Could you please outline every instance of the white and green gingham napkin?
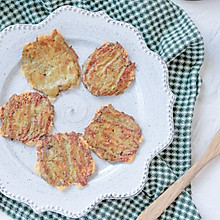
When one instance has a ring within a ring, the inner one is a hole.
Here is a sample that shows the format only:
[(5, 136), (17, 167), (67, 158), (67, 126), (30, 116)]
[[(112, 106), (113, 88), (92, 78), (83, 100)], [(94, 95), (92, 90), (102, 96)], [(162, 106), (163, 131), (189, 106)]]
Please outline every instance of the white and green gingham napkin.
[[(190, 167), (191, 161), (190, 131), (193, 111), (195, 100), (199, 90), (200, 84), (200, 79), (198, 73), (203, 60), (204, 47), (201, 35), (191, 20), (184, 11), (168, 0), (61, 0), (36, 0), (30, 1), (26, 0), (0, 0), (0, 30), (10, 25), (18, 23), (38, 23), (47, 17), (52, 11), (61, 6), (66, 5), (74, 5), (87, 10), (94, 11), (105, 10), (107, 14), (114, 19), (127, 22), (139, 29), (143, 36), (149, 48), (159, 54), (166, 61), (169, 71), (169, 81), (171, 89), (177, 96), (174, 108), (174, 113), (175, 133), (173, 143), (164, 151), (151, 162), (149, 175), (149, 179), (143, 191), (138, 195), (130, 199), (116, 200), (106, 200), (101, 203), (93, 210), (81, 219), (122, 219), (127, 220), (134, 219), (174, 181)], [(41, 215), (35, 214), (33, 210), (26, 205), (10, 199), (0, 193), (0, 209), (15, 219), (24, 220), (69, 219), (59, 214), (46, 212)], [(179, 219), (187, 220), (202, 219), (192, 200), (190, 187), (188, 187), (162, 215), (160, 219), (172, 220)]]

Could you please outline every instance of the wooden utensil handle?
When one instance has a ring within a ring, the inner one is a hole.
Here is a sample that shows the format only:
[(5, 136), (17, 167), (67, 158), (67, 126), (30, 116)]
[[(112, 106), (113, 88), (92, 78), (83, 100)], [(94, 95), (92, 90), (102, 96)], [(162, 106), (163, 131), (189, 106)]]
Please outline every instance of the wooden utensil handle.
[(218, 150), (219, 152), (218, 146), (220, 142), (220, 130), (217, 135), (214, 137), (218, 136), (218, 138), (214, 138), (207, 149), (203, 154), (202, 156), (188, 171), (175, 182), (162, 194), (148, 207), (144, 210), (138, 218), (137, 220), (156, 220), (164, 211), (176, 198), (185, 188), (191, 181), (202, 168), (207, 165), (209, 161), (210, 161), (219, 154)]

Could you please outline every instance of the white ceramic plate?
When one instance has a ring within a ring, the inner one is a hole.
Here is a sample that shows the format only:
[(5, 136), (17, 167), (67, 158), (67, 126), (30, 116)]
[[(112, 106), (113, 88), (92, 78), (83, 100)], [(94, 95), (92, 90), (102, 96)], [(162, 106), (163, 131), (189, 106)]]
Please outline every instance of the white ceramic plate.
[(7, 196), (30, 205), (38, 213), (45, 211), (54, 211), (70, 217), (79, 217), (84, 215), (103, 199), (112, 198), (125, 198), (133, 196), (141, 191), (147, 179), (148, 167), (152, 158), (171, 143), (173, 132), (173, 120), (172, 115), (174, 96), (171, 92), (168, 85), (168, 71), (166, 65), (159, 56), (148, 49), (140, 33), (131, 25), (113, 20), (103, 12), (93, 13), (69, 6), (65, 6), (56, 10), (45, 20), (37, 25), (19, 25), (11, 26), (0, 33), (0, 66), (1, 70), (0, 81), (0, 105), (4, 104), (12, 94), (32, 90), (28, 85), (26, 80), (20, 75), (22, 47), (25, 43), (34, 41), (39, 34), (49, 34), (55, 28), (59, 30), (70, 45), (72, 45), (79, 57), (80, 66), (92, 51), (106, 41), (119, 42), (126, 49), (131, 60), (136, 63), (136, 77), (134, 82), (122, 95), (106, 97), (96, 97), (90, 94), (81, 83), (79, 88), (61, 93), (53, 104), (55, 108), (55, 125), (52, 132), (65, 132), (74, 131), (83, 133), (85, 127), (88, 126), (95, 112), (103, 104), (111, 104), (118, 110), (133, 116), (142, 129), (144, 140), (139, 149), (133, 162), (129, 164), (116, 163), (112, 164), (102, 160), (93, 154), (96, 164), (96, 170), (89, 180), (89, 184), (81, 189), (72, 186), (61, 192), (54, 187), (49, 185), (34, 172), (34, 165), (36, 161), (36, 152), (34, 146), (27, 146), (9, 138), (0, 137), (0, 191)]

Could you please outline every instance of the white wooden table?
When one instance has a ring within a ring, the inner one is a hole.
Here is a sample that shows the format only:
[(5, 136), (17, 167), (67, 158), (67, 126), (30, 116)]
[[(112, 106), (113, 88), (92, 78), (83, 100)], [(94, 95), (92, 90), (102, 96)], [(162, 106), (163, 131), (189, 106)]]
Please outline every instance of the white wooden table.
[[(199, 96), (196, 103), (192, 127), (192, 158), (193, 162), (197, 160), (208, 145), (209, 142), (214, 134), (220, 126), (220, 1), (218, 0), (189, 1), (179, 0), (171, 0), (174, 2), (185, 10), (200, 30), (204, 38), (205, 46), (205, 60), (200, 73), (201, 77), (203, 78), (203, 82)], [(204, 220), (220, 220), (220, 210), (219, 206), (220, 202), (220, 156), (210, 163), (192, 182), (192, 197)], [(12, 219), (0, 211), (0, 220), (10, 220)]]
[[(192, 126), (192, 162), (197, 161), (208, 145), (212, 137), (220, 127), (220, 1), (218, 0), (187, 1), (179, 0), (172, 0), (178, 5), (182, 7), (189, 15), (199, 29), (204, 39), (205, 47), (205, 57), (203, 65), (200, 72), (203, 82), (199, 96), (196, 103), (195, 108)], [(220, 202), (220, 157), (218, 157), (207, 166), (192, 182), (192, 198), (204, 220), (220, 220), (220, 210), (219, 206)]]

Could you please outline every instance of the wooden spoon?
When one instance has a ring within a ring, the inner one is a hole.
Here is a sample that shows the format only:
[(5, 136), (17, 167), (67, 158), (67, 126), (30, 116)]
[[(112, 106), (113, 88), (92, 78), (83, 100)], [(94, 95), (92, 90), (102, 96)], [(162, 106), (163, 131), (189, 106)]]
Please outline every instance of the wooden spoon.
[(175, 182), (164, 192), (149, 206), (141, 213), (137, 219), (138, 220), (156, 220), (165, 210), (177, 197), (185, 188), (192, 180), (202, 168), (203, 168), (213, 159), (220, 154), (220, 128), (210, 143), (208, 147), (199, 160), (183, 175)]

